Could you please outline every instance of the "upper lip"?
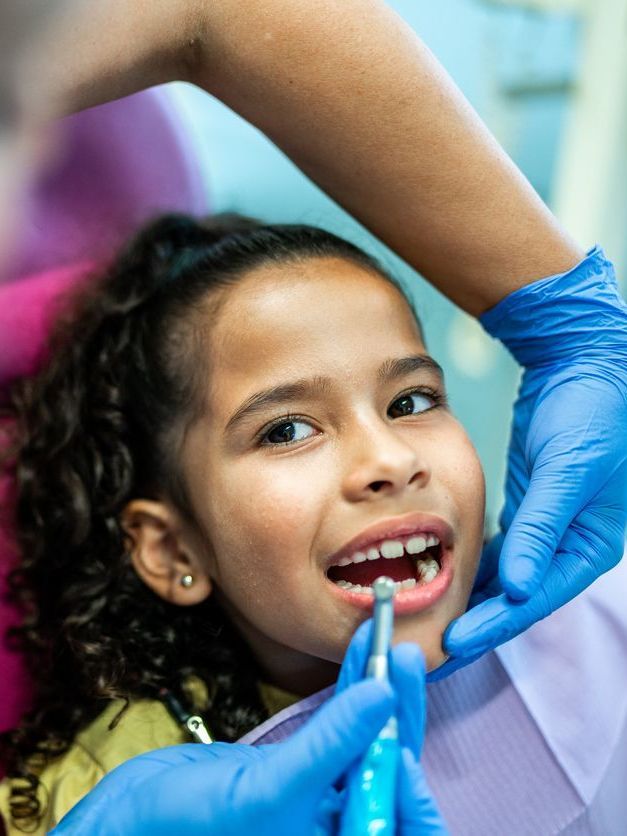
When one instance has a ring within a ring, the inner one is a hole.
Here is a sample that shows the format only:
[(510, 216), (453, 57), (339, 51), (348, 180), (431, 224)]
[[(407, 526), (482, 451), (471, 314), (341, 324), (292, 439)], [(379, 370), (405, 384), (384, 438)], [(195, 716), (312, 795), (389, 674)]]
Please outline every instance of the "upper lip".
[(356, 552), (366, 550), (370, 547), (383, 541), (397, 539), (414, 534), (420, 534), (431, 533), (437, 537), (444, 548), (451, 549), (453, 542), (453, 529), (445, 520), (435, 515), (422, 512), (414, 512), (381, 520), (369, 526), (363, 530), (330, 556), (327, 561), (327, 568), (337, 563), (342, 557), (350, 556)]

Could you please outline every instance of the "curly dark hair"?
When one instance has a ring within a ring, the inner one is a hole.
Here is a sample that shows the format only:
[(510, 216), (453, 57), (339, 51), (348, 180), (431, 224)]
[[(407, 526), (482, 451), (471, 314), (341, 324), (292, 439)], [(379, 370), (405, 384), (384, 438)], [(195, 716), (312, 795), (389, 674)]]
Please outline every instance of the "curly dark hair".
[(257, 686), (258, 670), (251, 653), (212, 598), (192, 607), (177, 607), (161, 599), (142, 583), (132, 567), (119, 515), (131, 498), (169, 499), (184, 515), (191, 516), (191, 507), (177, 463), (177, 439), (201, 409), (203, 382), (198, 372), (198, 329), (207, 322), (207, 302), (214, 289), (228, 287), (247, 271), (263, 264), (329, 256), (345, 258), (389, 278), (373, 258), (327, 231), (300, 225), (265, 225), (237, 215), (220, 215), (202, 223), (185, 216), (167, 215), (142, 230), (99, 281), (77, 299), (53, 335), (51, 359), (37, 377), (21, 381), (12, 392), (9, 414), (15, 420), (16, 534), (21, 562), (10, 577), (10, 589), (26, 615), (13, 637), (28, 658), (35, 688), (33, 707), (18, 730), (2, 736), (3, 755), (14, 782), (11, 814), (22, 829), (29, 829), (42, 813), (36, 795), (39, 774), (47, 762), (67, 750), (77, 732), (95, 718), (112, 699), (157, 698), (164, 688), (175, 689), (192, 673), (211, 685), (207, 722), (216, 737), (231, 742), (266, 717)]

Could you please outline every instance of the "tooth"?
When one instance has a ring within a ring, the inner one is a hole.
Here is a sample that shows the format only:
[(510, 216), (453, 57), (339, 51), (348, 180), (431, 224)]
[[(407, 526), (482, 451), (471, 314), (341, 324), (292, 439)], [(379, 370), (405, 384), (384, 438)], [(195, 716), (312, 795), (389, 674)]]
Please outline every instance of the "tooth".
[(352, 561), (350, 557), (344, 557), (340, 559), (336, 565), (343, 567), (344, 566), (350, 565)]
[(400, 582), (395, 582), (394, 585), (394, 592), (396, 593), (400, 592), (400, 591), (402, 587), (402, 583)]
[(423, 560), (419, 561), (418, 568), (419, 576), (424, 583), (428, 583), (436, 577), (439, 571), (439, 566), (436, 560), (432, 558), (428, 558)]
[(434, 546), (439, 545), (440, 541), (439, 540), (436, 536), (432, 535), (428, 535), (426, 543), (426, 547), (428, 548)]
[(346, 589), (350, 588), (353, 585), (347, 581), (342, 579), (342, 580), (335, 581), (335, 584), (341, 588)]
[(402, 557), (404, 552), (403, 544), (399, 541), (387, 540), (381, 544), (380, 548), (381, 556), (388, 559)]
[(423, 552), (427, 548), (428, 544), (428, 540), (425, 540), (425, 538), (420, 536), (416, 536), (408, 540), (405, 549), (410, 554), (417, 554)]
[(415, 587), (417, 582), (415, 578), (409, 578), (403, 581), (402, 581), (401, 585), (402, 589), (409, 589)]
[(370, 548), (367, 553), (367, 559), (370, 560), (378, 560), (381, 556), (378, 549), (376, 548)]
[(361, 552), (356, 552), (352, 557), (352, 562), (355, 563), (359, 563), (363, 562), (367, 560), (367, 556), (365, 553)]

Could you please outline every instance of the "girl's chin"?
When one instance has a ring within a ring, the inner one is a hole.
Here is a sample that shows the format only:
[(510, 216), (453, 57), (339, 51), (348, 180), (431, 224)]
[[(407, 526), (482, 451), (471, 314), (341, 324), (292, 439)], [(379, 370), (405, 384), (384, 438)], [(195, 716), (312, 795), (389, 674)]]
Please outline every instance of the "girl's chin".
[(447, 661), (448, 657), (441, 647), (433, 653), (425, 653), (426, 672), (430, 672), (442, 666)]
[(419, 645), (424, 655), (426, 668), (427, 672), (434, 670), (444, 664), (448, 657), (443, 648), (442, 641), (444, 630), (441, 628), (437, 629), (433, 628), (429, 630), (421, 629), (401, 629), (395, 629), (393, 644), (398, 644), (404, 642), (409, 642)]

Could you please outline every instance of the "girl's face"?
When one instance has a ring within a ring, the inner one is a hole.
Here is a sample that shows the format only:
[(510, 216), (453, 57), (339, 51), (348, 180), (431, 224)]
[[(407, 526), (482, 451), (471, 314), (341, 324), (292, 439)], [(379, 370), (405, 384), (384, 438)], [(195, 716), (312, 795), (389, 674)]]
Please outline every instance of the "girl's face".
[(441, 370), (427, 353), (408, 303), (395, 287), (372, 272), (339, 258), (313, 258), (301, 262), (257, 268), (225, 292), (217, 317), (208, 325), (206, 341), (208, 380), (205, 415), (187, 432), (182, 449), (182, 465), (203, 542), (200, 557), (223, 607), (251, 647), (270, 681), (303, 695), (331, 683), (354, 630), (372, 612), (371, 582), (380, 575), (389, 575), (402, 586), (396, 597), (395, 641), (415, 641), (423, 647), (430, 670), (443, 662), (442, 635), (449, 622), (465, 610), (476, 570), (483, 535), (484, 481), (478, 458), (463, 428), (446, 408)]

